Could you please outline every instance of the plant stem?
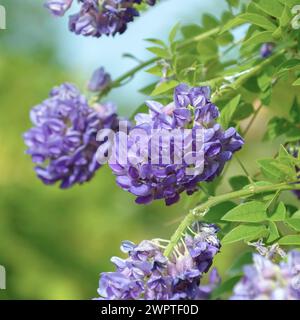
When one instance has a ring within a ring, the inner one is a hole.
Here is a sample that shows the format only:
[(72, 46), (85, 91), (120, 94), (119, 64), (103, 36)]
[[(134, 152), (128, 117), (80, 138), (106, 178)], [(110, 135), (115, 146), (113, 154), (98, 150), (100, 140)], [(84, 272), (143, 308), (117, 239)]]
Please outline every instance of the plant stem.
[(259, 113), (263, 106), (262, 102), (257, 109), (255, 111), (252, 117), (247, 126), (243, 132), (243, 136), (245, 136), (247, 134), (250, 129), (252, 125), (256, 119)]
[(137, 72), (150, 65), (159, 60), (159, 58), (157, 57), (155, 57), (151, 59), (144, 62), (143, 62), (137, 66), (125, 73), (121, 76), (114, 80), (111, 86), (111, 88), (117, 87), (121, 85), (123, 81), (134, 76)]
[(235, 158), (244, 172), (248, 179), (250, 183), (254, 183), (254, 182), (248, 171), (242, 162), (236, 154), (235, 157)]
[(209, 37), (218, 33), (222, 29), (218, 27), (217, 27), (205, 32), (200, 34), (196, 36), (186, 40), (181, 43), (177, 45), (177, 49), (181, 49), (184, 48), (189, 45), (195, 42), (197, 42), (205, 39)]
[(232, 83), (226, 85), (218, 91), (216, 92), (212, 98), (212, 101), (215, 103), (223, 97), (228, 91), (229, 90), (235, 89), (235, 90), (242, 86), (248, 79), (256, 75), (266, 66), (270, 64), (277, 58), (285, 52), (285, 50), (282, 50), (278, 52), (273, 54), (273, 55), (266, 59), (262, 62), (254, 67), (250, 68), (246, 74), (242, 75), (236, 80)]
[(253, 185), (249, 186), (249, 188), (224, 194), (218, 196), (212, 197), (202, 204), (196, 207), (187, 214), (175, 232), (172, 236), (169, 243), (164, 252), (164, 256), (169, 256), (172, 252), (174, 247), (175, 247), (185, 231), (193, 222), (201, 219), (210, 208), (216, 205), (226, 201), (235, 199), (248, 197), (253, 195), (267, 192), (271, 192), (279, 190), (281, 191), (290, 190), (300, 190), (300, 186), (297, 182), (291, 183), (286, 183), (272, 184), (264, 186), (259, 186)]

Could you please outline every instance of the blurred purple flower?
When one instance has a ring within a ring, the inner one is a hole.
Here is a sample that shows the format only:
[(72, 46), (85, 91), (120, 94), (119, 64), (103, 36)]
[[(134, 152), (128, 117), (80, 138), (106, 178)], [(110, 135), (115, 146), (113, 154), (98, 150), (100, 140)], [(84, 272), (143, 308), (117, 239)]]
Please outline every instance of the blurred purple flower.
[(260, 54), (262, 58), (266, 58), (270, 56), (272, 53), (274, 48), (274, 44), (272, 43), (265, 43), (261, 46), (260, 53)]
[(47, 0), (45, 4), (46, 8), (48, 8), (52, 14), (53, 14), (57, 16), (63, 16), (67, 10), (71, 7), (73, 0)]
[(254, 264), (244, 267), (244, 275), (243, 277), (234, 288), (234, 293), (231, 299), (234, 300), (300, 300), (300, 252), (295, 250), (289, 252), (286, 259), (279, 264), (276, 264), (267, 258), (256, 254), (253, 256)]
[(60, 180), (60, 188), (68, 188), (77, 183), (80, 184), (90, 180), (100, 166), (96, 159), (96, 152), (100, 144), (96, 139), (96, 135), (99, 130), (105, 128), (116, 130), (118, 126), (118, 121), (114, 105), (110, 103), (99, 105), (95, 105), (95, 108), (91, 108), (88, 104), (85, 98), (74, 85), (66, 83), (53, 89), (50, 93), (50, 97), (31, 110), (30, 117), (34, 126), (24, 134), (24, 138), (25, 142), (28, 147), (27, 154), (31, 155), (33, 163), (37, 164), (35, 170), (39, 178), (46, 184), (53, 184)]
[(98, 92), (100, 93), (106, 90), (109, 86), (111, 82), (111, 79), (110, 74), (106, 73), (104, 68), (102, 67), (94, 71), (94, 72), (88, 84), (88, 90), (92, 92)]

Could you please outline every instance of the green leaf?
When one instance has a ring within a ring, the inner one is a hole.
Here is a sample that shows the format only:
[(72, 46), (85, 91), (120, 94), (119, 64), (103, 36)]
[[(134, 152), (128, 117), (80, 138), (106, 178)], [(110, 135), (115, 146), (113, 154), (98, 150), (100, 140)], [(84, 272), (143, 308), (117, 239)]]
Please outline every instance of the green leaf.
[(269, 186), (273, 184), (268, 181), (258, 181), (254, 183), (252, 183), (244, 187), (243, 189), (248, 189), (253, 187), (254, 186), (262, 187), (263, 186)]
[(278, 158), (277, 156), (278, 161), (287, 165), (291, 168), (292, 172), (295, 172), (295, 168), (293, 167), (300, 165), (300, 160), (295, 157), (288, 152), (283, 145), (281, 145), (279, 151)]
[(287, 5), (290, 9), (296, 5), (300, 4), (299, 3), (299, 0), (280, 0), (278, 1), (284, 5)]
[(300, 219), (300, 210), (295, 209), (297, 210), (293, 212), (291, 212), (291, 218), (294, 219)]
[(219, 26), (219, 21), (213, 15), (209, 14), (204, 14), (202, 17), (202, 24), (205, 29), (209, 30)]
[(294, 127), (291, 128), (287, 131), (285, 135), (286, 137), (286, 141), (290, 142), (297, 141), (300, 139), (300, 128)]
[(294, 82), (293, 83), (292, 85), (295, 86), (299, 86), (300, 84), (300, 78), (298, 79)]
[(272, 140), (286, 133), (290, 127), (290, 123), (285, 119), (284, 118), (274, 117), (269, 122), (267, 126), (267, 130), (264, 140)]
[(246, 51), (247, 50), (251, 49), (255, 46), (266, 42), (272, 42), (273, 39), (272, 32), (268, 31), (263, 31), (265, 32), (260, 32), (255, 34), (245, 41), (242, 46), (242, 50)]
[(291, 219), (286, 219), (285, 222), (286, 225), (297, 231), (300, 231), (300, 218), (289, 218)]
[(281, 38), (283, 34), (283, 28), (280, 26), (273, 32), (272, 37), (277, 40)]
[(240, 175), (239, 176), (235, 176), (230, 178), (229, 181), (229, 183), (233, 190), (239, 190), (243, 188), (244, 187), (249, 184), (249, 180), (248, 177)]
[(260, 167), (262, 172), (265, 176), (273, 181), (292, 181), (296, 180), (296, 172), (294, 167), (285, 163), (284, 162), (277, 159), (268, 158), (266, 159), (262, 159), (257, 161)]
[(259, 93), (260, 91), (260, 89), (257, 82), (257, 77), (250, 77), (243, 85), (244, 88), (249, 91), (255, 93)]
[(172, 80), (168, 82), (163, 82), (158, 85), (153, 91), (151, 94), (153, 96), (159, 95), (168, 91), (172, 89), (178, 85), (179, 83), (178, 81)]
[(223, 245), (224, 244), (228, 244), (244, 240), (244, 241), (248, 241), (255, 240), (264, 236), (267, 234), (267, 230), (266, 226), (262, 225), (248, 224), (250, 225), (244, 224), (246, 225), (240, 225), (232, 230), (228, 233), (226, 234), (222, 240)]
[(277, 1), (275, 0), (260, 0), (257, 2), (257, 6), (269, 15), (274, 17), (279, 18), (282, 16), (284, 10), (284, 6)]
[(300, 69), (300, 60), (298, 59), (289, 59), (289, 60), (284, 62), (277, 67), (277, 75), (278, 77), (282, 77), (284, 75), (288, 73), (288, 71), (294, 70), (295, 71)]
[(225, 46), (229, 44), (234, 40), (234, 36), (229, 32), (225, 32), (218, 36), (216, 40), (219, 45), (221, 46)]
[(154, 65), (154, 66), (146, 70), (147, 73), (160, 77), (162, 76), (162, 67), (159, 65)]
[(280, 236), (277, 226), (274, 221), (269, 221), (269, 235), (266, 241), (268, 242), (266, 243), (271, 243), (277, 240)]
[(288, 26), (290, 23), (292, 19), (292, 16), (290, 8), (289, 8), (286, 4), (282, 14), (280, 18), (280, 26), (284, 28)]
[(226, 0), (226, 1), (228, 4), (229, 5), (232, 7), (236, 7), (236, 9), (239, 5), (239, 0)]
[(210, 222), (215, 223), (221, 220), (222, 216), (224, 216), (224, 214), (236, 206), (235, 202), (227, 201), (225, 202), (224, 202), (215, 206), (211, 207), (204, 217), (203, 220), (207, 222)]
[(253, 222), (253, 223), (265, 221), (268, 219), (265, 206), (262, 202), (254, 201), (250, 201), (252, 202), (247, 202), (240, 205), (236, 207), (229, 211), (226, 215), (222, 217), (222, 220), (226, 221), (237, 222)]
[(285, 236), (278, 241), (278, 244), (281, 245), (288, 245), (286, 246), (294, 245), (298, 245), (296, 246), (300, 245), (300, 235), (289, 235)]
[(211, 295), (211, 300), (214, 300), (220, 298), (223, 294), (231, 292), (236, 284), (238, 283), (241, 278), (241, 276), (235, 276), (223, 282), (214, 290), (213, 291)]
[(273, 213), (272, 214), (269, 218), (272, 221), (283, 221), (285, 220), (287, 215), (286, 212), (286, 208), (283, 202), (280, 202)]
[(238, 16), (238, 18), (244, 21), (258, 26), (268, 31), (270, 31), (274, 32), (276, 29), (277, 28), (275, 24), (274, 24), (267, 18), (261, 15), (252, 13), (246, 13)]
[(267, 203), (266, 207), (267, 213), (269, 216), (272, 215), (272, 214), (275, 210), (277, 208), (278, 204), (277, 202), (281, 192), (280, 190), (277, 190), (275, 194), (272, 196), (271, 200)]
[(200, 26), (195, 24), (190, 24), (192, 25), (183, 26), (181, 29), (181, 31), (184, 37), (186, 38), (190, 38), (198, 35), (202, 33), (203, 31), (203, 30)]
[(168, 49), (157, 47), (151, 47), (147, 48), (147, 50), (159, 57), (166, 59), (170, 59), (170, 54), (168, 50)]
[(213, 57), (216, 57), (218, 53), (218, 48), (217, 44), (215, 40), (211, 38), (207, 38), (207, 39), (199, 41), (198, 42), (197, 46), (197, 50), (201, 58), (202, 57), (207, 59), (205, 60), (209, 60)]
[(167, 48), (166, 44), (162, 41), (163, 40), (153, 38), (147, 38), (149, 39), (145, 39), (145, 41), (152, 43), (156, 45), (158, 45), (164, 48)]
[(246, 23), (246, 21), (241, 19), (238, 17), (235, 18), (230, 20), (229, 20), (221, 30), (220, 33), (221, 34), (236, 27), (241, 25), (245, 23)]
[[(300, 107), (298, 103), (297, 96), (294, 100), (294, 101), (289, 113), (290, 116), (292, 121), (297, 124), (299, 124), (300, 122)], [(299, 86), (300, 84), (300, 78), (299, 80)]]
[(180, 23), (177, 23), (172, 29), (169, 35), (169, 42), (172, 44), (173, 43), (175, 39), (177, 34), (180, 27)]
[(278, 153), (278, 157), (280, 158), (291, 157), (291, 159), (294, 159), (294, 157), (290, 155), (290, 154), (283, 145), (280, 145), (279, 151)]
[(237, 109), (233, 116), (233, 120), (235, 121), (239, 121), (247, 118), (254, 113), (254, 109), (252, 105), (249, 103), (242, 103), (244, 104), (240, 104)]
[(233, 116), (235, 113), (239, 104), (241, 97), (241, 95), (239, 95), (235, 97), (222, 109), (220, 117), (220, 122), (223, 127), (224, 128), (228, 128), (230, 123), (232, 120)]
[(260, 89), (264, 92), (269, 89), (271, 85), (272, 79), (265, 71), (263, 74), (258, 77), (257, 82)]

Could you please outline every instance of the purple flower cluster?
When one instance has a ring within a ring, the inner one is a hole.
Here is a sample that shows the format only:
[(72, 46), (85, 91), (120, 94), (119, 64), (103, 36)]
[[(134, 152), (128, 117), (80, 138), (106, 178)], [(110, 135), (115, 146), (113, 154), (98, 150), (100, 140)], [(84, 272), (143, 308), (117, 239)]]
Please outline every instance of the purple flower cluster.
[(60, 188), (68, 188), (77, 183), (81, 184), (91, 179), (96, 171), (100, 166), (96, 159), (96, 151), (100, 144), (96, 140), (97, 133), (100, 129), (107, 128), (116, 130), (118, 126), (118, 120), (114, 106), (110, 103), (102, 104), (98, 104), (91, 108), (88, 104), (85, 98), (74, 85), (67, 83), (53, 89), (50, 93), (50, 97), (31, 110), (30, 117), (34, 126), (24, 134), (24, 138), (25, 142), (28, 147), (27, 153), (31, 155), (33, 163), (37, 164), (35, 170), (39, 178), (46, 184), (53, 184), (60, 180)]
[[(139, 13), (136, 6), (142, 3), (145, 3), (152, 6), (155, 5), (156, 0), (101, 0), (103, 1), (95, 0), (77, 0), (81, 5), (80, 11), (77, 13), (70, 16), (69, 27), (72, 32), (86, 36), (100, 37), (102, 35), (114, 35), (117, 33), (123, 33), (127, 28), (127, 24), (133, 21), (135, 17), (139, 15)], [(73, 3), (73, 0), (47, 0), (45, 5), (55, 16), (63, 16)]]
[[(141, 204), (146, 204), (156, 199), (165, 199), (167, 206), (179, 201), (179, 194), (185, 190), (189, 195), (198, 189), (198, 182), (211, 181), (221, 173), (226, 162), (231, 159), (233, 153), (240, 149), (245, 144), (243, 140), (233, 127), (225, 131), (216, 121), (219, 115), (219, 110), (210, 100), (210, 89), (206, 87), (199, 87), (189, 88), (186, 84), (181, 84), (175, 89), (173, 102), (166, 106), (154, 101), (146, 102), (149, 109), (149, 114), (137, 114), (135, 118), (136, 126), (132, 128), (127, 137), (128, 159), (121, 163), (113, 156), (113, 161), (109, 161), (110, 166), (117, 177), (117, 183), (124, 189), (137, 196), (136, 203)], [(136, 137), (131, 133), (142, 130), (145, 134), (146, 140), (142, 139), (138, 144), (142, 147), (138, 151), (139, 155), (135, 158), (131, 151), (137, 143)], [(185, 149), (181, 147), (184, 140), (191, 147), (189, 157), (186, 157)], [(160, 140), (157, 135), (170, 136), (169, 142)], [(168, 153), (169, 163), (164, 162), (166, 150)], [(200, 139), (201, 149), (196, 148)], [(187, 132), (189, 132), (189, 136), (183, 137)], [(199, 139), (199, 129), (201, 138)]]
[(205, 274), (211, 265), (214, 257), (220, 250), (220, 243), (216, 235), (218, 230), (214, 225), (198, 224), (193, 227), (193, 234), (185, 237), (170, 259), (166, 258), (162, 252), (162, 247), (157, 240), (147, 241), (143, 241), (138, 245), (128, 241), (122, 243), (121, 250), (129, 256), (125, 260), (114, 256), (111, 260), (116, 267), (116, 271), (102, 273), (100, 279), (98, 292), (100, 296), (99, 300), (179, 300), (177, 299), (187, 300), (208, 299), (211, 292), (220, 280), (216, 270), (212, 271), (210, 277), (210, 283), (204, 287), (199, 284), (204, 272)]
[(279, 264), (272, 263), (272, 261), (265, 257), (255, 254), (253, 259), (255, 264), (244, 267), (244, 276), (235, 287), (233, 296), (230, 298), (233, 300), (300, 300), (300, 251), (290, 251), (285, 260)]

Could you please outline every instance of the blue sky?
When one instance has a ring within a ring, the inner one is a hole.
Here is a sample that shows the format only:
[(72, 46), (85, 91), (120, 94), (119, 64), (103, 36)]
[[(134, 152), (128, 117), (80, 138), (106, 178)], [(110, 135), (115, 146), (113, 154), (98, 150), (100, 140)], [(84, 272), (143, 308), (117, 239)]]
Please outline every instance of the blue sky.
[[(58, 40), (58, 55), (61, 61), (70, 69), (79, 73), (81, 77), (85, 82), (96, 67), (103, 66), (111, 73), (113, 77), (117, 77), (135, 65), (137, 63), (121, 56), (125, 53), (130, 53), (141, 59), (146, 59), (152, 55), (144, 48), (148, 45), (143, 39), (150, 38), (155, 38), (166, 39), (171, 28), (178, 22), (185, 24), (194, 22), (199, 24), (203, 13), (212, 13), (218, 17), (226, 6), (225, 0), (163, 0), (158, 4), (151, 8), (140, 17), (130, 24), (128, 30), (124, 34), (115, 36), (114, 38), (103, 37), (99, 39), (77, 36), (67, 31), (67, 17), (61, 18), (54, 18), (56, 21)], [(112, 98), (118, 103), (122, 105), (124, 100), (128, 101), (134, 105), (125, 107), (133, 111), (142, 101), (143, 97), (136, 91), (149, 83), (150, 76), (145, 73), (141, 73), (131, 82), (125, 86), (117, 90), (112, 94)]]

